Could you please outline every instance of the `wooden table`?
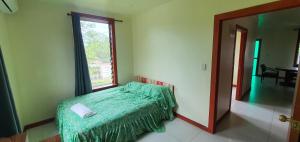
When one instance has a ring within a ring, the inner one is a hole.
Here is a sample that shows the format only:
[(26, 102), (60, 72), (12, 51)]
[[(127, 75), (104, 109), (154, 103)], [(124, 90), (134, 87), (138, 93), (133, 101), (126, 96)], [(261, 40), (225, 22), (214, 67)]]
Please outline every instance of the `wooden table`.
[(285, 75), (284, 82), (279, 83), (284, 86), (295, 86), (295, 83), (291, 81), (293, 81), (294, 80), (289, 78), (289, 77), (291, 74), (298, 73), (298, 67), (287, 68), (277, 67), (276, 70), (285, 72)]

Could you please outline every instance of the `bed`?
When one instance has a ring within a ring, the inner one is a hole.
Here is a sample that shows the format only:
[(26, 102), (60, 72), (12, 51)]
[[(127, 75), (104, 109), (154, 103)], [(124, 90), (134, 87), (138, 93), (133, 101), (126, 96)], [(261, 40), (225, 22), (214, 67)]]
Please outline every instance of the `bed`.
[[(173, 94), (174, 88), (173, 86), (159, 81), (155, 81), (141, 77), (137, 77), (138, 82), (131, 82), (125, 85), (98, 92), (93, 93), (78, 97), (66, 100), (59, 104), (57, 110), (57, 123), (60, 135), (62, 141), (67, 142), (124, 142), (136, 140), (138, 136), (146, 132), (164, 132), (163, 120), (170, 120), (174, 119), (173, 110), (176, 105), (175, 98)], [(69, 109), (70, 107), (76, 103), (80, 103), (85, 105), (95, 112), (97, 114), (88, 118), (81, 118)]]

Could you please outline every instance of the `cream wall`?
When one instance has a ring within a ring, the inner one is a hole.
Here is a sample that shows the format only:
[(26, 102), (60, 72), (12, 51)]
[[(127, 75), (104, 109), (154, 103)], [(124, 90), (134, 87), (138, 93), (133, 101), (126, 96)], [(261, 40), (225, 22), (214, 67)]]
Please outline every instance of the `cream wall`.
[[(131, 17), (99, 11), (94, 11), (76, 6), (68, 5), (56, 4), (46, 1), (40, 2), (33, 0), (23, 0), (18, 2), (20, 9), (16, 14), (4, 16), (0, 15), (0, 27), (7, 26), (0, 31), (7, 29), (8, 38), (2, 39), (3, 34), (0, 34), (0, 40), (7, 42), (4, 51), (19, 116), (23, 126), (27, 124), (49, 118), (55, 116), (55, 110), (58, 103), (64, 99), (74, 96), (74, 59), (71, 21), (70, 17), (65, 16), (67, 12), (74, 11), (93, 13), (98, 15), (114, 17), (126, 21), (123, 23), (117, 23), (116, 28), (117, 51), (119, 82), (124, 83), (132, 79), (133, 75), (144, 75), (148, 77), (172, 83), (176, 86), (175, 93), (179, 106), (178, 112), (202, 124), (207, 126), (209, 105), (212, 40), (213, 34), (213, 16), (216, 14), (273, 1), (275, 0), (255, 0), (251, 1), (227, 0), (214, 0), (210, 1), (198, 0), (174, 0), (133, 16), (133, 23), (131, 23)], [(207, 69), (202, 69), (203, 64), (207, 64)]]
[[(259, 36), (262, 40), (262, 44), (260, 56), (260, 64), (266, 64), (267, 66), (274, 67), (286, 67), (288, 68), (293, 67), (295, 52), (297, 39), (298, 37), (298, 32), (293, 30), (294, 29), (286, 28), (280, 28), (272, 29), (274, 28), (270, 29), (263, 29), (260, 32)], [(284, 76), (284, 73), (281, 73), (280, 76)], [(261, 74), (261, 70), (259, 68), (259, 74)]]
[(15, 69), (15, 76), (19, 86), (13, 90), (18, 90), (17, 99), (18, 97), (19, 114), (22, 119), (22, 125), (24, 125), (50, 118), (55, 116), (56, 108), (57, 104), (63, 100), (74, 96), (75, 77), (74, 68), (74, 51), (71, 18), (66, 15), (69, 11), (74, 11), (90, 13), (103, 16), (108, 16), (124, 20), (124, 23), (116, 23), (116, 35), (117, 53), (118, 73), (119, 83), (125, 83), (133, 78), (132, 51), (132, 40), (131, 19), (125, 16), (86, 9), (69, 5), (56, 4), (45, 2), (40, 2), (32, 0), (19, 1), (19, 11), (13, 15), (5, 16), (9, 33), (9, 37), (11, 45), (10, 53), (14, 59)]
[[(159, 6), (145, 12), (137, 14), (133, 19), (133, 49), (134, 75), (141, 75), (171, 83), (175, 85), (175, 95), (179, 105), (178, 112), (183, 115), (206, 126), (208, 125), (211, 69), (212, 49), (213, 27), (213, 19), (216, 14), (239, 9), (272, 1), (273, 0), (254, 0), (250, 1), (230, 0), (175, 0)], [(207, 64), (207, 70), (201, 70), (202, 64)]]

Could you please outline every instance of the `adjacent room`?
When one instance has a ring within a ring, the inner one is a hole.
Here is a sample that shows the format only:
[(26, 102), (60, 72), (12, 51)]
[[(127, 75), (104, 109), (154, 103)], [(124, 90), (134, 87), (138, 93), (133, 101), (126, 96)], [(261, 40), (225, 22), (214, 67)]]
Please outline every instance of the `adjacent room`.
[(229, 141), (256, 142), (299, 142), (300, 121), (300, 86), (298, 74), (300, 38), (300, 2), (285, 0), (254, 0), (250, 1), (228, 0), (211, 1), (207, 0), (49, 0), (0, 0), (0, 142), (132, 142), (197, 142), (204, 141), (225, 142)]
[(298, 71), (299, 30), (300, 22), (297, 18), (300, 12), (298, 7), (291, 9), (283, 10), (260, 14), (225, 21), (222, 26), (221, 55), (221, 64), (220, 73), (229, 75), (222, 76), (220, 82), (220, 86), (224, 92), (218, 96), (218, 105), (217, 120), (218, 124), (217, 131), (220, 136), (232, 134), (239, 132), (244, 132), (242, 136), (246, 137), (246, 131), (256, 135), (247, 136), (250, 141), (288, 141), (288, 137), (289, 125), (280, 121), (279, 117), (291, 116), (296, 82)]

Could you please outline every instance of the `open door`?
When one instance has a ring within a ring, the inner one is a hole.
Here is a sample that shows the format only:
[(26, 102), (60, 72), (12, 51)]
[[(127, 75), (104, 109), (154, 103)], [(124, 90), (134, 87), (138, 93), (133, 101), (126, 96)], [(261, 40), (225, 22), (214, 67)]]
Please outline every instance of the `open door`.
[(243, 94), (243, 84), (244, 68), (244, 63), (246, 47), (247, 40), (247, 36), (248, 30), (245, 28), (241, 26), (237, 25), (237, 30), (241, 32), (240, 45), (240, 49), (238, 65), (237, 82), (236, 96), (236, 100), (242, 100)]
[(300, 131), (300, 74), (298, 73), (297, 81), (295, 90), (293, 106), (292, 107), (291, 114), (291, 118), (286, 117), (288, 116), (282, 115), (279, 117), (280, 121), (284, 122), (288, 122), (290, 123), (289, 130), (289, 142), (298, 142), (300, 141), (299, 137)]

